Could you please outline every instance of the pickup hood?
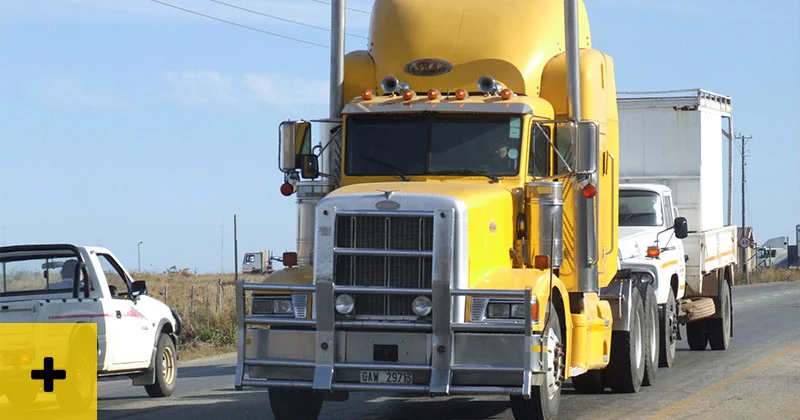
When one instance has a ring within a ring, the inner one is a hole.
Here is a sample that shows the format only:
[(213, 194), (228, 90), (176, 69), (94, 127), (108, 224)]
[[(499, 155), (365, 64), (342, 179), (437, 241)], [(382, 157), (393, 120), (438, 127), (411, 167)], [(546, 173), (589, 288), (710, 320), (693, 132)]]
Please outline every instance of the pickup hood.
[(618, 243), (620, 257), (622, 260), (634, 258), (646, 256), (647, 248), (655, 243), (656, 236), (661, 229), (660, 227), (619, 227), (619, 233), (620, 237)]

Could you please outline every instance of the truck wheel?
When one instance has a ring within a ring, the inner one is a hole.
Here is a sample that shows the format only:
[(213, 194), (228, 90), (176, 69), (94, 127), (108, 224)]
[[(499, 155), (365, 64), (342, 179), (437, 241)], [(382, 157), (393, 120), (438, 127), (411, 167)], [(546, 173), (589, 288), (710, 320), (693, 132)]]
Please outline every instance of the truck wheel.
[(151, 385), (145, 385), (145, 390), (150, 397), (163, 397), (170, 396), (173, 392), (176, 384), (177, 374), (177, 369), (175, 357), (175, 345), (167, 334), (160, 334), (155, 357), (154, 367), (156, 376), (156, 382)]
[(660, 331), (659, 335), (660, 339), (659, 367), (673, 367), (676, 350), (678, 322), (677, 321), (676, 303), (673, 290), (670, 287), (667, 302), (659, 311), (659, 323)]
[(721, 318), (715, 318), (707, 320), (709, 333), (709, 341), (712, 350), (725, 350), (729, 347), (731, 334), (731, 301), (730, 290), (727, 284), (722, 284), (721, 289), (720, 302)]
[(591, 370), (581, 375), (577, 376), (571, 378), (575, 391), (580, 394), (597, 394), (602, 393), (605, 389), (603, 370)]
[(281, 388), (268, 388), (268, 396), (273, 415), (276, 420), (316, 420), (319, 416), (323, 403), (323, 398), (312, 390)]
[(610, 363), (607, 369), (607, 373), (612, 391), (619, 393), (631, 393), (638, 392), (644, 377), (646, 355), (644, 347), (645, 314), (640, 293), (632, 293), (630, 297), (632, 301), (632, 311), (630, 315), (630, 331), (613, 331)]
[(705, 350), (709, 340), (708, 334), (706, 329), (707, 319), (697, 321), (686, 324), (687, 341), (691, 350), (696, 351), (701, 351)]
[(519, 396), (515, 395), (510, 397), (511, 409), (516, 420), (548, 420), (556, 418), (560, 403), (562, 379), (565, 366), (565, 353), (559, 317), (554, 305), (551, 303), (548, 310), (549, 314), (548, 320), (544, 330), (545, 334), (547, 353), (545, 353), (547, 370), (545, 384), (541, 386), (533, 386), (531, 390), (531, 397), (528, 401)]
[(659, 322), (657, 298), (652, 284), (646, 284), (643, 292), (645, 315), (645, 324), (643, 329), (645, 340), (645, 372), (643, 378), (642, 385), (646, 386), (650, 386), (654, 384), (659, 364), (660, 343), (659, 334)]

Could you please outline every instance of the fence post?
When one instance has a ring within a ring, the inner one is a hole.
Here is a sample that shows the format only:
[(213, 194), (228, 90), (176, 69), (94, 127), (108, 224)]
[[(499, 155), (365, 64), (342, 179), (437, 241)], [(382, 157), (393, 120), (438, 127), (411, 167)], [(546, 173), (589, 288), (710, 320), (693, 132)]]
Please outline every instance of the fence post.
[(194, 313), (194, 309), (195, 291), (195, 285), (193, 284), (191, 285), (190, 302), (190, 313)]
[(165, 304), (167, 304), (169, 303), (168, 298), (168, 284), (166, 284), (165, 287), (164, 297), (165, 299)]
[(221, 278), (218, 279), (217, 290), (217, 311), (218, 313), (221, 309), (222, 303), (222, 293), (223, 287), (222, 283)]

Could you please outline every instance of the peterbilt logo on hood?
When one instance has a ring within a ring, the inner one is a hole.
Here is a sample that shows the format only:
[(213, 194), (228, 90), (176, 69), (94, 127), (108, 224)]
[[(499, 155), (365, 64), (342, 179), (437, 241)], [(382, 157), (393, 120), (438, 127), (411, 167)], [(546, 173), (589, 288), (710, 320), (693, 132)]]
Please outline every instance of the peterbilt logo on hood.
[(453, 67), (452, 64), (444, 60), (431, 58), (426, 58), (413, 61), (404, 66), (404, 72), (411, 75), (418, 76), (435, 76), (445, 74), (451, 71)]

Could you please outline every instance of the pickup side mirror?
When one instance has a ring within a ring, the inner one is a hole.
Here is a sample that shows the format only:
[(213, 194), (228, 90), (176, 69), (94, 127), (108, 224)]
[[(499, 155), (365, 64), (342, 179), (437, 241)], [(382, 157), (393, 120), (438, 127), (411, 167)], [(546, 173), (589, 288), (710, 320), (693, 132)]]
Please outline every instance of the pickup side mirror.
[(677, 217), (674, 221), (675, 236), (680, 239), (685, 239), (688, 235), (688, 223), (685, 217)]
[(142, 295), (147, 295), (148, 293), (146, 283), (146, 281), (134, 281), (131, 285), (131, 297), (135, 299)]

